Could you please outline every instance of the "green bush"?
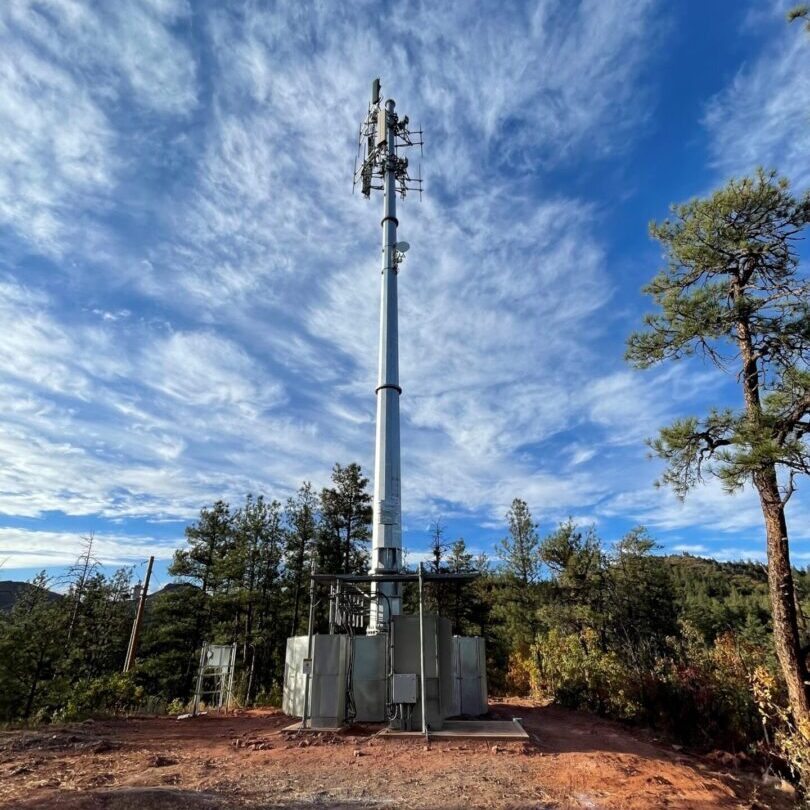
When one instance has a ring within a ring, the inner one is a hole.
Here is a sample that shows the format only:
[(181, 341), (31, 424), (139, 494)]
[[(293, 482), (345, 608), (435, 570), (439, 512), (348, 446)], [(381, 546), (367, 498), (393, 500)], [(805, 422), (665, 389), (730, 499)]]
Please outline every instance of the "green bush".
[(175, 698), (166, 706), (166, 713), (172, 716), (176, 716), (187, 712), (187, 705), (181, 698)]
[(253, 706), (262, 707), (280, 708), (282, 704), (282, 686), (278, 683), (273, 683), (269, 690), (262, 689), (256, 696), (253, 702)]
[(579, 633), (565, 635), (556, 630), (551, 630), (539, 636), (532, 648), (533, 664), (531, 670), (532, 692), (540, 697), (550, 698), (567, 707), (588, 709), (613, 718), (625, 720), (638, 718), (642, 710), (639, 700), (639, 682), (615, 652), (600, 650), (596, 632), (588, 628)]
[(586, 709), (614, 719), (646, 723), (663, 730), (678, 741), (705, 749), (722, 748), (733, 750), (752, 748), (762, 735), (761, 720), (749, 678), (760, 661), (758, 651), (743, 645), (731, 634), (721, 636), (709, 647), (690, 627), (684, 626), (680, 641), (672, 640), (672, 653), (657, 658), (651, 668), (637, 668), (622, 659), (617, 652), (603, 649), (594, 630), (587, 628), (579, 633), (565, 634), (553, 629), (539, 635), (525, 664), (528, 668), (532, 693), (537, 697), (551, 699), (569, 708)]
[(54, 714), (54, 719), (61, 721), (73, 721), (93, 715), (116, 714), (136, 709), (142, 704), (145, 696), (143, 688), (136, 685), (132, 674), (114, 673), (96, 678), (81, 679), (72, 686), (63, 703)]

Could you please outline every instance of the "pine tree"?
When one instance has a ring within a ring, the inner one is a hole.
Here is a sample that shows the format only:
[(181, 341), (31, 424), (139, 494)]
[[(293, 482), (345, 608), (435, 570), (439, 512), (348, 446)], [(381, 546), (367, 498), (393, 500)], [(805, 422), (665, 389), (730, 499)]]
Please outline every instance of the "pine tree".
[(202, 607), (200, 589), (189, 583), (174, 583), (147, 600), (137, 671), (138, 680), (144, 684), (148, 694), (158, 696), (168, 701), (175, 699), (188, 700), (199, 653), (198, 640)]
[(430, 525), (430, 559), (428, 563), (429, 570), (435, 573), (440, 573), (443, 569), (443, 562), (447, 548), (447, 544), (444, 538), (445, 531), (445, 527), (441, 519), (437, 519)]
[(506, 516), (509, 534), (498, 543), (497, 549), (507, 586), (504, 593), (505, 603), (502, 607), (508, 631), (515, 642), (514, 646), (525, 652), (533, 641), (538, 628), (536, 595), (534, 587), (540, 572), (539, 541), (536, 524), (525, 501), (515, 497)]
[(552, 582), (551, 598), (544, 611), (547, 623), (568, 634), (580, 634), (586, 628), (595, 629), (604, 648), (607, 642), (606, 611), (605, 604), (607, 588), (606, 573), (606, 562), (600, 541), (593, 526), (582, 531), (570, 518), (542, 540), (539, 550), (539, 557), (551, 572)]
[(285, 519), (287, 526), (285, 557), (285, 566), (286, 576), (292, 591), (292, 613), (290, 635), (294, 636), (298, 633), (307, 578), (317, 536), (318, 524), (318, 501), (309, 482), (305, 482), (299, 489), (295, 497), (288, 499), (285, 510)]
[(237, 635), (242, 651), (242, 693), (248, 703), (257, 687), (270, 686), (279, 674), (274, 667), (277, 656), (274, 647), (280, 643), (278, 629), (280, 570), (285, 536), (282, 528), (281, 507), (278, 501), (267, 502), (262, 496), (255, 498), (249, 495), (235, 517), (236, 554), (243, 561), (241, 567), (241, 581), (239, 585), (241, 627)]
[(498, 551), (505, 572), (516, 579), (522, 586), (527, 587), (535, 581), (539, 573), (539, 558), (538, 551), (539, 541), (536, 525), (533, 520), (529, 509), (525, 501), (515, 498), (506, 516), (509, 535), (500, 541)]
[(133, 615), (131, 569), (121, 568), (108, 577), (99, 572), (84, 581), (80, 612), (72, 617), (74, 628), (73, 643), (61, 665), (61, 671), (68, 680), (73, 681), (82, 678), (92, 679), (121, 670), (130, 634)]
[(205, 637), (214, 629), (216, 616), (217, 598), (223, 594), (222, 587), (228, 572), (228, 556), (234, 542), (233, 517), (229, 505), (220, 499), (210, 508), (203, 508), (197, 522), (187, 527), (185, 533), (190, 548), (176, 550), (169, 574), (196, 585), (195, 590), (187, 592), (188, 609), (195, 614), (194, 631), (190, 639), (191, 652), (188, 656), (183, 691), (184, 695), (189, 690), (197, 665), (196, 651), (200, 649)]
[(89, 536), (82, 538), (82, 550), (75, 562), (68, 571), (65, 580), (69, 586), (69, 598), (71, 605), (71, 614), (67, 629), (65, 646), (68, 650), (71, 645), (76, 624), (78, 620), (85, 589), (88, 582), (97, 572), (100, 564), (94, 553), (94, 536), (92, 532)]
[(169, 572), (173, 576), (192, 581), (197, 584), (202, 594), (208, 596), (216, 593), (221, 585), (225, 571), (223, 565), (233, 541), (233, 517), (229, 505), (220, 499), (210, 508), (203, 508), (197, 522), (187, 527), (185, 533), (190, 548), (176, 550)]
[(636, 527), (616, 543), (608, 560), (606, 582), (607, 586), (606, 605), (611, 648), (620, 651), (623, 659), (640, 671), (650, 671), (658, 658), (667, 652), (668, 639), (678, 633), (678, 613), (673, 583), (667, 565), (651, 552), (660, 549), (644, 527)]
[(447, 568), (450, 573), (468, 573), (477, 570), (473, 554), (467, 550), (466, 542), (463, 538), (459, 538), (450, 545), (450, 552), (447, 558)]
[(805, 31), (810, 34), (810, 4), (802, 3), (789, 10), (787, 14), (787, 18), (789, 22), (793, 22), (797, 20), (805, 20)]
[[(453, 633), (463, 635), (468, 631), (476, 606), (474, 602), (472, 589), (465, 582), (455, 581), (448, 584), (448, 594), (446, 600), (448, 616), (453, 620)], [(470, 573), (476, 571), (473, 554), (467, 550), (466, 542), (463, 538), (459, 538), (451, 544), (446, 562), (447, 572), (452, 573)]]
[(44, 571), (31, 581), (31, 587), (25, 589), (9, 613), (0, 624), (0, 719), (7, 720), (32, 717), (44, 694), (50, 692), (61, 661), (65, 655), (63, 639), (71, 618), (65, 600), (54, 600), (48, 591), (49, 581)]
[(241, 655), (243, 664), (247, 661), (250, 648), (252, 644), (258, 597), (257, 584), (260, 574), (261, 557), (267, 513), (267, 507), (262, 496), (256, 498), (251, 494), (247, 494), (244, 505), (234, 515), (233, 524), (234, 540), (229, 553), (228, 574), (234, 586), (237, 619), (241, 625), (237, 630), (240, 640)]
[(321, 571), (332, 573), (365, 573), (368, 568), (368, 554), (366, 547), (371, 537), (372, 499), (368, 489), (369, 480), (363, 475), (359, 464), (352, 463), (344, 467), (336, 463), (331, 472), (332, 487), (323, 488), (320, 497), (320, 515), (318, 565)]
[(810, 219), (810, 192), (798, 199), (790, 193), (788, 181), (760, 169), (754, 177), (734, 180), (713, 195), (673, 207), (673, 218), (651, 226), (651, 233), (664, 247), (667, 265), (645, 289), (661, 310), (645, 317), (646, 329), (629, 337), (627, 357), (636, 367), (645, 368), (663, 361), (699, 355), (738, 381), (744, 406), (739, 410), (711, 410), (706, 416), (681, 419), (661, 431), (651, 447), (668, 464), (662, 479), (681, 497), (707, 476), (715, 476), (731, 492), (751, 483), (758, 494), (766, 530), (769, 577), (775, 647), (788, 690), (791, 709), (798, 727), (810, 739), (810, 692), (798, 626), (785, 511), (797, 474), (810, 472), (810, 455), (805, 438), (810, 429), (810, 297), (810, 284), (798, 274), (797, 240)]

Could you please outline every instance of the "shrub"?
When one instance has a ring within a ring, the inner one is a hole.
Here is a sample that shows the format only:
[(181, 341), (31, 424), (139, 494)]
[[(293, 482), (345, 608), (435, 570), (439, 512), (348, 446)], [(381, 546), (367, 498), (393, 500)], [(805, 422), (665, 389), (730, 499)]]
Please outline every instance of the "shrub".
[(721, 636), (711, 645), (706, 645), (696, 630), (684, 624), (679, 641), (672, 640), (673, 654), (658, 659), (652, 671), (642, 679), (642, 698), (647, 722), (665, 730), (680, 741), (700, 748), (753, 749), (762, 732), (755, 700), (750, 688), (750, 674), (761, 659), (761, 652), (729, 633)]
[(507, 694), (518, 696), (528, 696), (537, 692), (533, 687), (532, 676), (534, 669), (531, 653), (527, 651), (515, 650), (508, 655), (507, 667), (503, 685)]
[(186, 713), (187, 710), (186, 703), (179, 698), (174, 698), (168, 705), (166, 709), (167, 714), (174, 716)]
[(777, 679), (764, 667), (760, 666), (755, 669), (751, 679), (753, 693), (765, 727), (770, 732), (766, 741), (766, 752), (782, 761), (795, 781), (800, 783), (806, 797), (810, 792), (810, 740), (797, 728), (785, 706), (784, 698), (776, 697), (780, 691)]
[(671, 653), (658, 656), (650, 667), (635, 666), (623, 659), (617, 651), (607, 650), (600, 646), (598, 634), (592, 629), (566, 634), (551, 630), (538, 636), (528, 663), (532, 693), (572, 708), (587, 709), (614, 719), (647, 723), (663, 730), (681, 742), (707, 749), (721, 747), (736, 750), (753, 745), (762, 735), (757, 706), (750, 688), (750, 674), (761, 658), (756, 650), (744, 646), (731, 634), (722, 636), (710, 647), (689, 626), (683, 626), (680, 641), (670, 640)]
[(144, 701), (144, 689), (135, 684), (132, 673), (114, 673), (96, 678), (81, 679), (72, 686), (63, 704), (54, 714), (54, 719), (65, 721), (78, 720), (91, 715), (104, 714), (116, 714), (137, 708)]
[(602, 651), (597, 642), (597, 633), (588, 627), (579, 633), (565, 634), (552, 630), (540, 635), (532, 648), (533, 657), (530, 676), (533, 693), (540, 697), (550, 698), (570, 708), (585, 708), (618, 719), (636, 719), (641, 709), (638, 698), (638, 681), (615, 653)]
[(282, 704), (282, 686), (278, 683), (274, 683), (269, 690), (262, 689), (256, 696), (252, 705), (259, 707), (266, 707), (279, 708)]

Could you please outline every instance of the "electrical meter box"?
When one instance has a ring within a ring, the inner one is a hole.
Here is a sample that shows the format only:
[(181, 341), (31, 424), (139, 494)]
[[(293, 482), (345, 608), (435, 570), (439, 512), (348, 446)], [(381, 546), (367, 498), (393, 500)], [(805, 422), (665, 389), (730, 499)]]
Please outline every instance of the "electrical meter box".
[(418, 676), (414, 673), (395, 673), (392, 679), (392, 702), (396, 704), (415, 704), (417, 701), (418, 691)]

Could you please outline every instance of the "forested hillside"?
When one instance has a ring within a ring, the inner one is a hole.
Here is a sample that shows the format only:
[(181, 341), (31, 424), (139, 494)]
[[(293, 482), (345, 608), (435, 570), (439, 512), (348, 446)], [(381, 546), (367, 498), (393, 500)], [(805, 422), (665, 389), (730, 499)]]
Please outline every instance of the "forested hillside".
[[(35, 586), (27, 582), (8, 580), (0, 581), (0, 611), (5, 611), (10, 610), (17, 601), (28, 591)], [(49, 590), (50, 599), (57, 600), (60, 598), (59, 594)]]

